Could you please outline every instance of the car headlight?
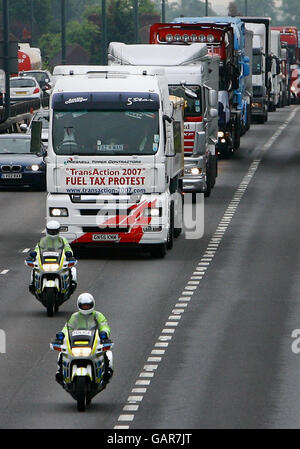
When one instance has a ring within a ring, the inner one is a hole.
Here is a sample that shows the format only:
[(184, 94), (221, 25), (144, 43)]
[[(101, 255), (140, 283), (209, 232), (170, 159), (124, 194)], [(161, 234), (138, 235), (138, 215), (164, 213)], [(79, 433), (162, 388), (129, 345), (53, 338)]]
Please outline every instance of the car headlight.
[(39, 167), (41, 166), (37, 164), (33, 164), (26, 167), (27, 170), (35, 171), (33, 172), (39, 171), (41, 167)]
[(49, 209), (49, 215), (52, 217), (68, 217), (68, 209), (66, 208), (55, 208), (53, 207)]
[(160, 217), (161, 215), (161, 208), (157, 207), (155, 208), (148, 208), (144, 210), (143, 215), (147, 217)]
[(72, 347), (72, 355), (75, 357), (89, 357), (91, 354), (92, 349), (89, 347)]
[(210, 43), (214, 42), (214, 36), (211, 34), (210, 33), (207, 37), (207, 42)]
[(44, 271), (47, 272), (54, 272), (58, 271), (59, 267), (59, 264), (55, 264), (57, 263), (53, 264), (43, 264), (42, 266)]

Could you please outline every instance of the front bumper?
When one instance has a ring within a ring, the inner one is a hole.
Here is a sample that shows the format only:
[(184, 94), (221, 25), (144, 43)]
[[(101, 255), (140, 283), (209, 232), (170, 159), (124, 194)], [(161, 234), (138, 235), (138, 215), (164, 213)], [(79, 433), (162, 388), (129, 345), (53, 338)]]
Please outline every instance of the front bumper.
[(251, 116), (258, 116), (265, 115), (266, 111), (266, 102), (265, 98), (261, 97), (255, 97), (252, 102), (251, 105)]
[(0, 187), (26, 187), (24, 186), (39, 188), (45, 188), (46, 184), (46, 176), (45, 172), (41, 171), (36, 171), (38, 172), (22, 172), (22, 178), (10, 179), (12, 178), (2, 178), (3, 173), (0, 173)]
[[(200, 156), (196, 157), (190, 156), (192, 157), (184, 157), (184, 166), (183, 189), (183, 193), (203, 193), (207, 190), (206, 177), (206, 160), (204, 156)], [(194, 175), (191, 170), (196, 170), (200, 173)]]
[[(47, 201), (47, 219), (54, 219), (49, 214), (50, 208), (68, 208), (68, 217), (60, 216), (59, 221), (61, 225), (60, 235), (66, 238), (74, 247), (78, 246), (85, 247), (126, 247), (137, 246), (147, 244), (166, 243), (168, 236), (168, 223), (169, 217), (166, 213), (169, 209), (169, 193), (164, 194), (142, 195), (136, 207), (132, 208), (132, 201), (129, 196), (119, 196), (116, 202), (116, 197), (111, 197), (99, 195), (94, 203), (91, 203), (86, 200), (87, 195), (82, 195), (80, 202), (72, 202), (69, 195), (65, 194), (48, 194)], [(154, 208), (161, 208), (163, 216), (147, 218), (143, 215), (143, 210), (149, 207), (151, 203)], [(103, 212), (111, 202), (108, 216)], [(124, 213), (118, 209), (123, 205)], [(131, 211), (125, 213), (124, 204), (126, 204), (126, 211)]]
[(189, 178), (184, 177), (183, 180), (183, 192), (186, 193), (205, 193), (207, 188), (205, 177), (201, 177), (187, 177)]

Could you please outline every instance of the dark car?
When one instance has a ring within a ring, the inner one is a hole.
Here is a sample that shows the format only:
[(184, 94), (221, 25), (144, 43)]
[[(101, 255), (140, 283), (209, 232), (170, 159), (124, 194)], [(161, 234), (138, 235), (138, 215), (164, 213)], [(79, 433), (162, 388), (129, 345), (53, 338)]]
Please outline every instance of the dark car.
[(36, 154), (30, 152), (31, 135), (27, 134), (21, 134), (13, 133), (11, 134), (0, 134), (0, 187), (31, 187), (35, 189), (39, 189), (44, 190), (46, 185), (46, 165), (44, 159), (46, 152), (46, 147), (41, 143), (40, 153)]

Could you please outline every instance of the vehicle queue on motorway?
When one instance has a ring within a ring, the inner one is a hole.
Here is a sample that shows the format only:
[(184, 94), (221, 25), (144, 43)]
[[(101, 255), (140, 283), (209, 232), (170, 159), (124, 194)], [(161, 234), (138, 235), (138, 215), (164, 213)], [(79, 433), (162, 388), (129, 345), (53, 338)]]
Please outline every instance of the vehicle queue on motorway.
[[(47, 189), (46, 222), (59, 221), (61, 236), (70, 244), (76, 255), (89, 248), (130, 247), (145, 249), (154, 258), (164, 257), (184, 228), (184, 211), (190, 195), (191, 205), (210, 195), (217, 181), (219, 157), (229, 157), (239, 148), (242, 136), (247, 133), (252, 123), (266, 123), (270, 112), (298, 101), (299, 79), (299, 53), (298, 32), (295, 27), (271, 27), (271, 19), (263, 17), (180, 17), (169, 23), (152, 24), (148, 44), (129, 45), (113, 42), (108, 47), (108, 66), (56, 66), (53, 72), (53, 84), (49, 84), (49, 73), (46, 87), (42, 88), (30, 72), (23, 72), (13, 79), (11, 98), (22, 98), (48, 91), (50, 95), (49, 108), (36, 112), (31, 123), (21, 125), (22, 134), (2, 134), (0, 140), (1, 187), (22, 186)], [(82, 410), (103, 387), (104, 357), (105, 348), (91, 330), (76, 329), (65, 341), (60, 333), (51, 348), (64, 353), (69, 366), (63, 373), (63, 384), (77, 401), (78, 409)], [(48, 316), (52, 316), (71, 294), (71, 270), (74, 266), (73, 254), (62, 255), (61, 248), (42, 248), (39, 253), (31, 250), (26, 264), (32, 268), (33, 292), (47, 309)], [(72, 391), (74, 379), (79, 380)]]

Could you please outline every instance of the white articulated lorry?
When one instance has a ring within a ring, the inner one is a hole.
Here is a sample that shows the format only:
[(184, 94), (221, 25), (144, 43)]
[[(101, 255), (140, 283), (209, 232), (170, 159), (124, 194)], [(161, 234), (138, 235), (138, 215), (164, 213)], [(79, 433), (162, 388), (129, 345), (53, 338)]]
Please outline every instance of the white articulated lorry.
[(265, 123), (268, 119), (268, 111), (273, 109), (273, 102), (270, 97), (271, 85), (271, 42), (271, 19), (266, 17), (240, 17), (245, 23), (246, 29), (253, 32), (253, 60), (252, 75), (253, 95), (251, 111), (251, 117), (259, 123)]
[(185, 46), (141, 44), (131, 45), (118, 42), (111, 42), (108, 49), (108, 65), (135, 66), (152, 66), (162, 67), (165, 71), (170, 93), (184, 98), (187, 106), (184, 113), (185, 147), (183, 190), (190, 193), (203, 193), (208, 197), (215, 183), (217, 174), (217, 165), (216, 144), (218, 140), (218, 112), (219, 56), (210, 54), (206, 45), (197, 43)]
[(282, 107), (283, 103), (283, 86), (281, 86), (281, 68), (280, 64), (281, 60), (281, 49), (280, 30), (271, 30), (271, 47), (272, 65), (271, 74), (272, 72), (271, 85), (271, 89), (270, 96), (272, 105), (274, 111), (278, 107)]
[(182, 180), (184, 164), (183, 131), (183, 116), (184, 100), (177, 97), (170, 98), (164, 71), (153, 68), (93, 66), (64, 66), (54, 72), (58, 75), (50, 103), (50, 124), (47, 163), (47, 218), (57, 218), (61, 225), (61, 235), (67, 238), (74, 248), (103, 246), (138, 246), (148, 250), (155, 257), (164, 257), (167, 248), (172, 248), (173, 238), (180, 234), (182, 226)]

